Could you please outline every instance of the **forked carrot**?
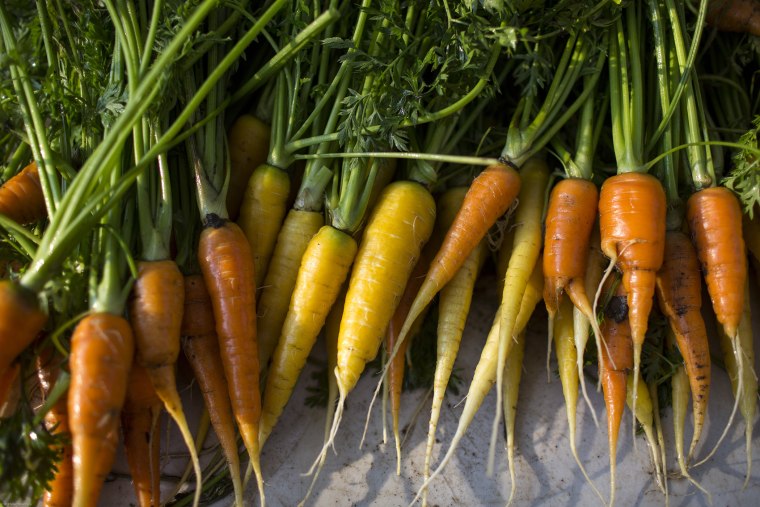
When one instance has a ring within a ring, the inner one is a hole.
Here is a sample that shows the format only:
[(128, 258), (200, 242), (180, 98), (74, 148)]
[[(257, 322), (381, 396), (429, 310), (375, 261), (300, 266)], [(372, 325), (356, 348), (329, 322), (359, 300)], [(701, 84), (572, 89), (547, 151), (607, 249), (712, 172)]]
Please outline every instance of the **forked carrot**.
[(72, 336), (69, 364), (71, 375), (68, 399), (68, 409), (73, 450), (74, 478), (74, 497), (71, 505), (77, 507), (94, 506), (98, 504), (98, 500), (103, 483), (113, 464), (118, 443), (119, 416), (125, 399), (129, 374), (134, 352), (134, 341), (131, 328), (128, 322), (120, 316), (105, 312), (94, 312), (82, 319), (76, 327)]
[(235, 496), (235, 505), (243, 506), (243, 488), (241, 478), (240, 461), (231, 404), (228, 392), (228, 387), (220, 354), (215, 322), (209, 294), (201, 275), (187, 275), (185, 279), (184, 286), (185, 290), (184, 305), (181, 333), (184, 338), (182, 345), (183, 351), (193, 370), (194, 376), (199, 385), (213, 428), (221, 447), (229, 468)]
[(681, 232), (668, 232), (666, 236), (664, 262), (657, 276), (657, 295), (661, 311), (667, 317), (683, 358), (690, 385), (693, 401), (693, 411), (694, 429), (687, 460), (690, 461), (700, 437), (706, 415), (710, 386), (710, 356), (706, 329), (701, 313), (701, 282), (697, 255), (688, 237)]
[(196, 477), (194, 506), (200, 501), (202, 478), (200, 464), (176, 385), (175, 365), (180, 351), (180, 331), (184, 306), (184, 277), (173, 260), (139, 261), (137, 276), (133, 288), (133, 297), (130, 303), (129, 311), (135, 338), (135, 350), (137, 362), (146, 369), (151, 382), (168, 413), (177, 424), (190, 455)]
[(261, 412), (258, 353), (256, 339), (255, 291), (253, 272), (253, 260), (248, 242), (241, 229), (237, 225), (214, 214), (208, 214), (205, 218), (198, 249), (198, 259), (211, 300), (224, 370), (235, 419), (249, 455), (257, 480), (262, 506), (265, 502), (263, 480), (260, 464), (260, 448), (258, 440), (258, 429)]
[(125, 452), (139, 507), (157, 507), (161, 505), (160, 490), (160, 432), (159, 427), (160, 415), (163, 404), (154, 387), (149, 372), (135, 360), (129, 376), (125, 402), (121, 414), (121, 420)]
[(23, 225), (39, 221), (47, 215), (47, 210), (43, 194), (37, 166), (34, 161), (4, 183), (0, 188), (0, 213)]

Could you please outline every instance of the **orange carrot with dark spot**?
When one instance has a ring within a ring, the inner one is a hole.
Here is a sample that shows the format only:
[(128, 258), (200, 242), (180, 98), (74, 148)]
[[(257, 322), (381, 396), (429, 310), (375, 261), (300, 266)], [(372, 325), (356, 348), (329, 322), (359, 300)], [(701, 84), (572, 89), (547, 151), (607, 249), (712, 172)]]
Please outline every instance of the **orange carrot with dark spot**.
[(259, 366), (256, 336), (256, 312), (253, 259), (248, 241), (242, 231), (237, 225), (214, 214), (205, 216), (205, 227), (201, 233), (198, 251), (198, 259), (211, 300), (223, 364), (234, 415), (240, 432), (248, 452), (257, 480), (263, 506), (264, 502), (263, 479), (261, 474), (258, 432), (261, 413), (261, 404), (259, 384)]
[(68, 399), (69, 422), (73, 448), (74, 480), (74, 498), (72, 503), (75, 507), (96, 506), (103, 483), (114, 462), (118, 441), (119, 416), (125, 400), (129, 372), (132, 362), (134, 350), (134, 342), (131, 328), (126, 319), (112, 313), (98, 312), (87, 316), (79, 323), (73, 333), (69, 361), (71, 376)]
[(688, 377), (693, 400), (694, 431), (688, 455), (690, 459), (699, 440), (706, 414), (710, 385), (710, 356), (706, 329), (701, 313), (701, 280), (697, 255), (688, 237), (681, 232), (670, 232), (666, 235), (664, 263), (657, 276), (657, 295), (661, 311), (667, 317), (683, 359)]
[(240, 466), (234, 423), (227, 385), (219, 349), (219, 345), (211, 300), (201, 275), (185, 276), (185, 305), (182, 322), (183, 350), (197, 380), (209, 414), (210, 420), (221, 446), (229, 467), (235, 493), (236, 505), (243, 505)]
[(23, 169), (0, 186), (0, 213), (21, 224), (26, 224), (36, 222), (48, 215), (38, 171), (37, 164), (33, 161)]
[(138, 361), (134, 361), (129, 377), (125, 402), (121, 414), (121, 420), (125, 452), (139, 507), (157, 507), (161, 505), (160, 498), (160, 434), (159, 427), (160, 415), (163, 404), (154, 387), (149, 372)]

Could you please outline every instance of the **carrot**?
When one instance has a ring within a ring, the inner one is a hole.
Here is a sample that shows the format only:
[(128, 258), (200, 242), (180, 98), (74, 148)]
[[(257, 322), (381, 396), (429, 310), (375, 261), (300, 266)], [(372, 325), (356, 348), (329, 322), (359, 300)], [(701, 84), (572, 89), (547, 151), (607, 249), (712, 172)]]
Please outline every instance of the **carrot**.
[[(501, 307), (497, 311), (477, 365), (465, 400), (465, 404), (459, 419), (456, 430), (446, 453), (435, 471), (428, 477), (420, 488), (412, 502), (413, 504), (429, 486), (433, 479), (438, 476), (453, 456), (458, 445), (497, 378), (498, 352), (500, 337)], [(515, 337), (524, 330), (538, 302), (542, 299), (543, 289), (543, 280), (542, 263), (535, 263), (528, 283), (521, 299), (519, 312), (515, 320), (514, 331), (515, 335), (508, 342), (508, 358), (515, 341)]]
[(504, 387), (503, 404), (504, 419), (506, 432), (506, 442), (508, 462), (511, 484), (510, 496), (507, 505), (511, 505), (513, 501), (517, 486), (514, 458), (514, 434), (520, 383), (522, 374), (524, 353), (525, 349), (525, 333), (524, 331), (515, 336), (515, 342), (509, 355), (506, 362), (504, 376), (506, 380)]
[[(723, 357), (737, 404), (745, 422), (745, 433), (747, 465), (744, 488), (748, 485), (751, 476), (752, 454), (752, 435), (757, 409), (758, 380), (754, 368), (754, 343), (749, 295), (749, 284), (745, 282), (745, 305), (737, 331), (737, 335), (733, 338), (725, 332), (720, 333), (720, 341)], [(702, 462), (709, 458), (711, 453)]]
[(619, 430), (626, 401), (627, 393), (626, 370), (633, 368), (633, 356), (632, 339), (629, 321), (626, 317), (629, 310), (626, 300), (624, 285), (620, 284), (615, 295), (610, 301), (605, 312), (605, 317), (600, 327), (602, 339), (604, 343), (600, 364), (600, 372), (602, 388), (607, 411), (608, 437), (610, 457), (610, 506), (614, 505), (616, 474), (616, 453)]
[(262, 367), (266, 368), (279, 339), (296, 282), (299, 267), (308, 243), (324, 223), (323, 212), (297, 210), (292, 208), (288, 213), (281, 227), (258, 302), (257, 337), (260, 362)]
[(23, 225), (36, 222), (47, 216), (47, 211), (36, 162), (31, 162), (18, 173), (5, 182), (0, 188), (0, 213)]
[(71, 377), (68, 399), (69, 422), (73, 449), (74, 479), (74, 495), (72, 506), (79, 507), (96, 505), (104, 481), (114, 461), (118, 439), (119, 416), (125, 399), (129, 374), (134, 352), (134, 341), (131, 328), (127, 320), (115, 314), (104, 312), (93, 312), (80, 321), (73, 332), (69, 362)]
[[(523, 293), (528, 285), (536, 263), (542, 264), (539, 258), (543, 238), (541, 233), (542, 221), (546, 189), (549, 181), (549, 170), (545, 161), (537, 158), (531, 158), (524, 163), (521, 170), (522, 187), (518, 197), (520, 204), (517, 208), (515, 216), (516, 225), (513, 249), (505, 276), (500, 315), (500, 341), (496, 373), (497, 379), (496, 383), (497, 407), (501, 407), (502, 401), (503, 372), (509, 349), (509, 343), (516, 332), (516, 321), (521, 310), (521, 301), (524, 297)], [(492, 427), (487, 473), (491, 475), (501, 413), (501, 409), (497, 408)], [(543, 280), (541, 284), (543, 291)]]
[[(554, 323), (553, 339), (558, 363), (558, 369), (564, 397), (568, 422), (570, 450), (584, 477), (597, 495), (604, 502), (603, 498), (586, 471), (579, 458), (576, 446), (576, 418), (579, 380), (582, 373), (578, 372), (574, 332), (575, 331), (574, 306), (568, 299), (562, 299), (559, 305)], [(510, 361), (514, 350), (510, 355), (508, 361)]]
[(135, 360), (130, 371), (124, 405), (121, 412), (121, 420), (125, 452), (138, 502), (141, 507), (157, 507), (161, 505), (160, 496), (160, 433), (159, 428), (160, 414), (163, 404), (153, 385), (150, 373)]
[(270, 127), (254, 115), (244, 114), (237, 118), (229, 129), (227, 134), (229, 151), (230, 171), (226, 206), (231, 219), (235, 221), (238, 217), (250, 177), (255, 169), (266, 162), (270, 143)]
[(259, 441), (262, 446), (269, 436), (292, 393), (297, 380), (311, 350), (346, 277), (357, 250), (357, 244), (351, 236), (329, 225), (324, 225), (310, 241), (304, 254), (280, 339), (274, 352), (264, 391), (261, 423), (259, 427)]
[(653, 402), (646, 384), (638, 383), (639, 392), (634, 394), (633, 390), (634, 382), (629, 374), (626, 383), (626, 402), (630, 410), (634, 413), (634, 417), (638, 420), (644, 432), (650, 451), (650, 456), (655, 466), (655, 479), (662, 492), (666, 492), (662, 478), (663, 475), (660, 464), (660, 458), (661, 454), (655, 435), (654, 425)]
[(693, 398), (693, 411), (694, 429), (687, 461), (691, 459), (701, 434), (706, 414), (710, 385), (710, 356), (706, 329), (701, 313), (701, 282), (699, 274), (699, 264), (696, 253), (688, 237), (681, 232), (668, 232), (666, 236), (664, 262), (657, 276), (657, 295), (661, 311), (668, 319), (683, 358)]
[[(485, 261), (487, 253), (487, 244), (484, 238), (467, 258), (455, 276), (441, 290), (439, 300), (439, 317), (437, 329), (437, 356), (433, 385), (433, 393), (426, 448), (423, 482), (430, 476), (430, 465), (438, 421), (446, 390), (458, 352), (472, 298), (477, 275)], [(444, 197), (451, 195), (448, 191), (441, 199), (440, 209), (442, 214), (447, 208)], [(423, 504), (426, 503), (426, 491), (423, 497)]]
[(39, 307), (35, 294), (22, 285), (5, 280), (0, 280), (0, 377), (4, 374), (6, 370), (21, 352), (29, 346), (43, 327), (47, 319), (46, 315)]
[(15, 411), (15, 405), (18, 399), (18, 395), (20, 392), (20, 364), (17, 360), (0, 375), (0, 418), (5, 417)]
[(710, 0), (707, 10), (706, 21), (708, 25), (713, 26), (720, 31), (744, 33), (750, 34), (756, 36), (760, 36), (760, 3), (756, 0)]
[(257, 480), (262, 506), (265, 501), (260, 463), (260, 448), (258, 440), (258, 427), (261, 414), (261, 404), (259, 386), (259, 368), (256, 336), (255, 291), (253, 273), (253, 260), (248, 242), (240, 227), (211, 213), (205, 216), (205, 226), (201, 233), (198, 250), (198, 259), (212, 304), (221, 356), (234, 416), (249, 455)]
[(227, 383), (220, 354), (215, 321), (209, 295), (201, 275), (187, 275), (185, 279), (184, 286), (185, 290), (184, 305), (181, 333), (185, 338), (182, 342), (182, 349), (193, 370), (194, 376), (199, 385), (210, 419), (228, 465), (235, 495), (235, 505), (243, 505), (243, 491), (237, 442)]
[(398, 344), (402, 343), (412, 324), (423, 310), (447, 282), (453, 278), (472, 251), (485, 236), (488, 230), (512, 205), (520, 189), (520, 175), (511, 166), (500, 164), (486, 167), (473, 181), (466, 195), (459, 212), (450, 227), (437, 254), (431, 263), (431, 267), (399, 333)]
[(655, 290), (656, 273), (663, 263), (665, 236), (666, 202), (665, 193), (658, 179), (645, 173), (629, 172), (617, 174), (605, 180), (601, 188), (599, 204), (601, 243), (603, 253), (611, 260), (605, 278), (615, 264), (623, 273), (622, 281), (627, 295), (628, 317), (633, 345), (634, 399), (637, 395), (640, 372), (641, 350), (646, 333), (648, 317), (652, 307)]
[(418, 183), (410, 181), (397, 181), (388, 185), (380, 197), (370, 216), (358, 250), (351, 275), (339, 331), (336, 375), (339, 391), (339, 398), (329, 437), (309, 473), (313, 473), (334, 440), (341, 421), (347, 395), (355, 386), (366, 364), (374, 358), (382, 342), (383, 335), (394, 312), (412, 269), (432, 231), (435, 215), (435, 203), (428, 191)]
[(136, 361), (146, 369), (152, 383), (165, 408), (177, 425), (188, 449), (196, 475), (195, 506), (200, 500), (202, 478), (200, 464), (176, 385), (175, 366), (180, 350), (180, 331), (184, 306), (184, 279), (176, 263), (170, 259), (158, 261), (142, 261), (138, 263), (138, 271), (129, 310), (135, 338)]
[(290, 179), (288, 173), (282, 169), (268, 164), (263, 164), (256, 168), (251, 176), (241, 205), (240, 214), (237, 222), (248, 240), (253, 257), (255, 278), (255, 288), (260, 288), (264, 281), (268, 266), (286, 210), (287, 201), (290, 193)]
[[(64, 442), (60, 459), (56, 465), (56, 471), (43, 496), (43, 507), (66, 507), (71, 505), (73, 496), (73, 476), (72, 445)], [(37, 356), (37, 374), (44, 395), (46, 398), (54, 386), (59, 374), (59, 368), (57, 363), (60, 359), (55, 356), (51, 347), (45, 347)], [(69, 434), (69, 422), (66, 397), (62, 396), (45, 415), (45, 425), (49, 431), (59, 434)]]
[(729, 336), (735, 336), (744, 308), (744, 286), (747, 275), (745, 247), (742, 234), (742, 215), (738, 200), (731, 191), (724, 187), (710, 187), (694, 193), (687, 202), (687, 220), (702, 268), (717, 320)]

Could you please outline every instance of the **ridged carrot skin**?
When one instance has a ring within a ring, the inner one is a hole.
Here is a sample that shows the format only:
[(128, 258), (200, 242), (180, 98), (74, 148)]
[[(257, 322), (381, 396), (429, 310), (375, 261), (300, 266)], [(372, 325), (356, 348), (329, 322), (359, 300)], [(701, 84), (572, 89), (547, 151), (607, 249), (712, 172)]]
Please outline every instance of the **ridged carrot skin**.
[(598, 191), (593, 182), (581, 179), (569, 178), (560, 181), (553, 189), (550, 196), (545, 222), (543, 265), (545, 279), (544, 298), (548, 313), (556, 313), (562, 293), (566, 292), (576, 306), (590, 318), (592, 314), (592, 308), (585, 290), (584, 277), (586, 271), (590, 238), (597, 215), (598, 199)]
[(150, 376), (145, 368), (135, 361), (130, 372), (124, 406), (121, 413), (121, 421), (125, 452), (139, 507), (157, 507), (161, 506), (160, 489), (160, 437), (159, 422), (163, 403), (154, 389)]
[(466, 195), (461, 207), (449, 229), (438, 252), (432, 261), (424, 282), (410, 310), (399, 335), (399, 342), (403, 342), (409, 328), (433, 298), (455, 275), (470, 254), (484, 237), (492, 225), (511, 207), (521, 188), (520, 175), (510, 166), (503, 164), (487, 166), (473, 181)]
[(239, 214), (245, 191), (251, 175), (255, 169), (266, 162), (269, 152), (271, 132), (270, 126), (251, 114), (244, 114), (237, 118), (227, 133), (229, 150), (230, 172), (226, 204), (230, 219), (236, 220)]
[(33, 161), (23, 169), (0, 186), (0, 213), (23, 225), (36, 222), (47, 216), (47, 212), (38, 171), (37, 164)]
[(657, 295), (661, 311), (667, 317), (674, 334), (687, 371), (693, 399), (694, 430), (689, 452), (691, 457), (700, 437), (706, 414), (710, 385), (710, 358), (706, 327), (701, 312), (702, 305), (700, 268), (696, 253), (688, 237), (681, 232), (668, 232), (666, 236), (664, 263), (657, 276)]
[(184, 305), (181, 333), (184, 338), (182, 345), (183, 351), (193, 370), (194, 376), (199, 385), (213, 427), (229, 467), (235, 493), (236, 505), (243, 505), (240, 465), (233, 414), (228, 392), (228, 387), (220, 354), (215, 322), (210, 298), (203, 279), (202, 275), (187, 275), (184, 282), (185, 292)]
[(45, 324), (47, 317), (39, 307), (35, 294), (22, 286), (7, 280), (1, 280), (0, 285), (0, 377), (21, 352), (31, 344)]
[(744, 307), (744, 286), (747, 275), (747, 263), (742, 231), (742, 215), (738, 200), (731, 190), (724, 187), (710, 187), (694, 193), (687, 202), (687, 218), (690, 230), (711, 299), (716, 318), (729, 336), (735, 336), (741, 319)]
[(389, 185), (382, 194), (370, 217), (362, 239), (351, 276), (339, 335), (337, 369), (338, 383), (341, 393), (346, 394), (354, 388), (366, 364), (376, 356), (386, 329), (423, 246), (430, 237), (435, 219), (435, 203), (428, 191), (418, 183), (407, 181), (398, 181)]
[[(50, 431), (64, 435), (67, 440), (63, 445), (60, 460), (56, 464), (56, 471), (43, 496), (42, 505), (46, 507), (67, 507), (71, 505), (73, 497), (73, 465), (72, 461), (73, 449), (68, 439), (69, 427), (69, 422), (66, 396), (64, 395), (51, 408), (44, 418), (46, 428)], [(37, 357), (37, 373), (41, 388), (46, 398), (58, 379), (60, 358), (54, 356), (52, 347), (46, 347), (40, 351)]]
[(96, 506), (105, 479), (114, 461), (118, 442), (119, 415), (125, 400), (129, 373), (134, 355), (134, 341), (132, 331), (128, 321), (120, 316), (102, 312), (89, 314), (77, 324), (72, 337), (69, 364), (71, 375), (68, 399), (68, 410), (73, 452), (74, 478), (74, 497), (72, 505), (76, 507)]
[(267, 164), (263, 164), (255, 169), (249, 180), (240, 210), (237, 222), (244, 233), (249, 242), (254, 261), (255, 287), (260, 288), (264, 281), (268, 267), (281, 225), (287, 210), (287, 203), (290, 193), (290, 179), (288, 173), (282, 169)]
[(206, 225), (199, 236), (198, 259), (212, 304), (221, 356), (233, 411), (239, 430), (249, 454), (257, 480), (263, 505), (263, 481), (260, 466), (260, 448), (258, 440), (258, 428), (261, 415), (258, 351), (256, 339), (256, 313), (253, 259), (248, 241), (239, 226), (210, 213), (205, 218)]
[(266, 368), (278, 343), (287, 314), (302, 258), (311, 239), (324, 224), (324, 215), (319, 212), (290, 209), (279, 232), (257, 305), (257, 335), (260, 364)]
[(711, 0), (708, 5), (706, 23), (722, 31), (730, 32), (745, 33), (760, 37), (760, 3), (756, 0)]
[(286, 405), (315, 342), (346, 278), (357, 251), (356, 242), (351, 236), (329, 225), (324, 225), (310, 241), (303, 256), (292, 297), (279, 342), (273, 354), (271, 366), (268, 372), (263, 398), (262, 417), (259, 429), (259, 441), (262, 446), (269, 436)]

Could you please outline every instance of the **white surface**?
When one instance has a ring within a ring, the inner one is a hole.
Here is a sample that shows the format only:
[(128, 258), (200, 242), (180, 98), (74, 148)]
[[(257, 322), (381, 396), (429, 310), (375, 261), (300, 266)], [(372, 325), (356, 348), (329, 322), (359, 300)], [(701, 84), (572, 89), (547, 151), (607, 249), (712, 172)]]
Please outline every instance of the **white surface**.
[[(565, 405), (557, 376), (547, 385), (545, 365), (546, 343), (545, 311), (537, 311), (529, 326), (516, 427), (516, 463), (517, 489), (514, 505), (600, 505), (599, 501), (583, 478), (569, 451)], [(377, 377), (365, 375), (349, 398), (346, 414), (336, 440), (337, 455), (330, 453), (308, 505), (322, 506), (376, 505), (389, 506), (408, 506), (421, 483), (430, 401), (426, 403), (404, 445), (401, 476), (397, 476), (395, 450), (390, 430), (388, 443), (382, 443), (380, 407), (376, 406), (363, 450), (358, 448), (367, 408)], [(324, 436), (325, 410), (305, 407), (304, 402), (315, 366), (307, 364), (294, 395), (263, 451), (262, 462), (266, 482), (267, 506), (295, 506), (303, 497), (312, 478), (302, 476), (316, 457)], [(489, 436), (496, 403), (492, 390), (460, 445), (455, 457), (429, 491), (430, 506), (478, 505), (489, 506), (505, 505), (509, 496), (510, 482), (503, 440), (497, 452), (497, 468), (493, 478), (485, 475)], [(738, 411), (733, 425), (717, 454), (703, 466), (692, 470), (692, 475), (713, 494), (713, 506), (758, 505), (760, 498), (760, 440), (753, 438), (753, 473), (748, 487), (742, 491), (746, 462), (744, 447), (744, 423)], [(618, 477), (615, 505), (665, 505), (665, 499), (654, 482), (648, 449), (642, 435), (632, 446), (631, 414), (625, 411), (618, 446)], [(597, 430), (581, 396), (578, 408), (578, 447), (581, 460), (605, 499), (609, 497), (609, 462), (604, 401), (589, 383), (589, 393), (602, 426)], [(457, 363), (463, 382), (469, 383), (497, 305), (493, 278), (480, 279)], [(707, 421), (698, 455), (702, 456), (718, 439), (734, 403), (726, 373), (714, 366)], [(462, 408), (459, 404), (467, 390), (464, 385), (458, 397), (449, 394), (443, 406), (434, 454), (434, 464), (445, 454)], [(673, 477), (668, 481), (670, 506), (709, 506), (706, 497), (684, 479)], [(135, 503), (129, 478), (121, 476), (106, 485), (101, 505), (125, 506)], [(424, 392), (403, 393), (400, 426), (406, 429)], [(675, 471), (671, 416), (667, 409), (664, 421), (669, 471)], [(181, 453), (176, 459), (167, 458), (166, 473), (174, 473), (184, 465), (179, 437), (171, 433), (168, 445)], [(250, 505), (259, 505), (253, 480), (245, 492)], [(753, 315), (756, 351), (760, 345), (758, 311)], [(200, 398), (197, 391), (186, 391), (186, 400), (197, 407)], [(325, 355), (319, 344), (312, 355), (321, 359)], [(115, 471), (127, 472), (122, 459)], [(685, 435), (687, 449), (691, 433), (690, 423)], [(758, 308), (758, 293), (753, 291), (754, 307)], [(230, 505), (229, 500), (215, 505)]]

